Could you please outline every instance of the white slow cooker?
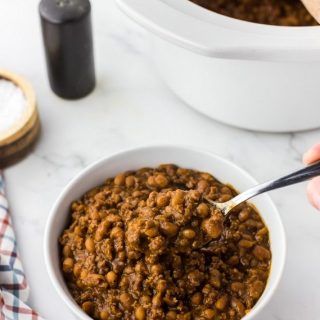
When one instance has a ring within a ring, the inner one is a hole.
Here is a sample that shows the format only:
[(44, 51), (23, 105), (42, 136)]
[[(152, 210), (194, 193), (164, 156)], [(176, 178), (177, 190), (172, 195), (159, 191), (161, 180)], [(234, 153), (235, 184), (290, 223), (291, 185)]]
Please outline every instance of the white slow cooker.
[(265, 25), (242, 21), (224, 16), (205, 9), (187, 0), (117, 0), (120, 7), (127, 15), (142, 25), (153, 34), (154, 48), (153, 58), (161, 75), (170, 88), (186, 103), (201, 112), (217, 120), (238, 127), (255, 130), (277, 132), (298, 131), (320, 127), (320, 27), (286, 27)]

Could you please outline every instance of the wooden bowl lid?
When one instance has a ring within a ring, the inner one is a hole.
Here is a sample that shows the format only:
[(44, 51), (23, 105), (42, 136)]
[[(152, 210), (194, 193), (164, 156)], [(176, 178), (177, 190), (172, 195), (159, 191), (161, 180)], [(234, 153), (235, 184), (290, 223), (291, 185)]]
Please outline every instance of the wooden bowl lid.
[(26, 99), (27, 104), (24, 112), (20, 119), (6, 131), (0, 134), (0, 168), (10, 165), (19, 160), (30, 151), (39, 134), (40, 124), (36, 103), (36, 98), (32, 87), (28, 81), (17, 75), (8, 71), (0, 69), (0, 79), (4, 79), (10, 81), (22, 90)]

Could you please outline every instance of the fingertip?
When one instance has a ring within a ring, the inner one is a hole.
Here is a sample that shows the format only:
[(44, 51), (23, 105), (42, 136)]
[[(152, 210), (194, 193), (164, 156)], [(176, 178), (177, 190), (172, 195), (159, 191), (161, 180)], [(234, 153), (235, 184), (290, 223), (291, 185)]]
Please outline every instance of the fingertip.
[(320, 23), (320, 9), (319, 4), (317, 8), (315, 11), (313, 17), (314, 15), (315, 20), (319, 23)]
[(320, 159), (320, 143), (318, 143), (308, 150), (303, 156), (303, 162), (306, 164), (310, 164)]

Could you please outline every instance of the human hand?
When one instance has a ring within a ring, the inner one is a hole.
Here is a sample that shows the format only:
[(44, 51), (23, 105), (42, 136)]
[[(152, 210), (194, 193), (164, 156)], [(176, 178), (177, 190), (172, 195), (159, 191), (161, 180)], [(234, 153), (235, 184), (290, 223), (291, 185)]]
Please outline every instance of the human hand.
[[(308, 198), (310, 202), (316, 209), (320, 210), (320, 177), (317, 177), (312, 179), (309, 183), (307, 188), (307, 192)], [(315, 145), (304, 154), (303, 161), (306, 164), (310, 164), (318, 160), (320, 160), (320, 143)]]
[(320, 0), (301, 0), (304, 5), (312, 16), (320, 23)]

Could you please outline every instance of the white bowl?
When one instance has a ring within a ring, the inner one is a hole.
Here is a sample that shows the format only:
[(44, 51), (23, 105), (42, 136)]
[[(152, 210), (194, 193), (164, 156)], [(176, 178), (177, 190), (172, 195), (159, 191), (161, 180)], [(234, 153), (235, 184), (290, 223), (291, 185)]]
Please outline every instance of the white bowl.
[[(223, 183), (231, 183), (238, 191), (243, 191), (257, 183), (249, 174), (232, 163), (211, 153), (192, 148), (176, 146), (150, 146), (121, 152), (107, 157), (88, 167), (68, 184), (56, 201), (50, 213), (45, 232), (44, 251), (45, 259), (49, 275), (54, 286), (61, 298), (80, 320), (91, 320), (74, 301), (67, 288), (61, 272), (60, 264), (58, 240), (70, 216), (69, 208), (72, 201), (79, 198), (88, 190), (103, 183), (107, 177), (112, 177), (121, 172), (148, 166), (155, 167), (162, 163), (173, 163), (181, 166), (211, 173)], [(269, 229), (270, 233), (272, 256), (272, 265), (270, 277), (263, 295), (251, 311), (242, 320), (258, 319), (258, 315), (274, 293), (282, 275), (285, 261), (286, 245), (284, 229), (278, 211), (268, 195), (263, 195), (253, 200)]]
[(201, 112), (217, 120), (239, 127), (255, 130), (278, 132), (305, 130), (320, 126), (319, 117), (320, 117), (318, 80), (320, 73), (320, 27), (288, 27), (265, 25), (243, 21), (227, 17), (205, 9), (187, 0), (116, 0), (120, 7), (128, 16), (140, 24), (153, 35), (153, 59), (161, 76), (170, 88), (186, 103)]

